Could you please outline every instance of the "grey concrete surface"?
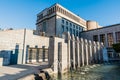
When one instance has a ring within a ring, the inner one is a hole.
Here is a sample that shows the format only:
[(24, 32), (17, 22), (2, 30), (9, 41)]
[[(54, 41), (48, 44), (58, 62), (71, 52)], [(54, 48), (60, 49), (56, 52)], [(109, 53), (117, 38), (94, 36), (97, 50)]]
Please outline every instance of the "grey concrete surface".
[(43, 69), (48, 68), (48, 63), (44, 62), (45, 63), (31, 64), (27, 64), (13, 65), (0, 67), (0, 80), (16, 80), (22, 77), (26, 76), (30, 74), (38, 73), (39, 71), (39, 69)]

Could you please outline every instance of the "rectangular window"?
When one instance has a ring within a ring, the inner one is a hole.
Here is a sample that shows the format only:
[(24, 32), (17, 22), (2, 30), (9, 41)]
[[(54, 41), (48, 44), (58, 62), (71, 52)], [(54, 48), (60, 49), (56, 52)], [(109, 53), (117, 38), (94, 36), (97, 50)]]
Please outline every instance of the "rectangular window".
[(78, 29), (78, 26), (76, 26), (76, 29)]
[(93, 35), (93, 41), (97, 42), (98, 40), (98, 35)]
[(78, 36), (78, 31), (76, 31), (76, 36)]
[(100, 42), (102, 42), (105, 46), (105, 34), (101, 34), (100, 37)]
[(75, 37), (75, 29), (73, 29), (73, 33)]
[(66, 27), (66, 31), (68, 32), (68, 27)]
[(70, 23), (70, 28), (72, 25), (72, 23)]
[(62, 34), (64, 31), (64, 25), (62, 25)]
[(64, 20), (62, 18), (62, 22), (64, 25)]
[(113, 33), (108, 33), (107, 36), (108, 42), (108, 46), (111, 47), (113, 43)]
[(43, 22), (43, 32), (46, 32), (46, 22)]
[(66, 21), (66, 25), (68, 25), (68, 21)]
[(75, 25), (73, 25), (73, 28), (75, 28)]
[(116, 42), (119, 43), (120, 43), (120, 32), (116, 32), (115, 35), (116, 33)]

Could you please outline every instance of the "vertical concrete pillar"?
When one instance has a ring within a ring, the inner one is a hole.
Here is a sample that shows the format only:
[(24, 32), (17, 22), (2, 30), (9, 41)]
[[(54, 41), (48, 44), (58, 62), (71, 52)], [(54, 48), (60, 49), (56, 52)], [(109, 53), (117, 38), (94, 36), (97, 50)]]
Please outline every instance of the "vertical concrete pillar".
[(80, 67), (80, 55), (79, 46), (80, 42), (78, 37), (76, 37), (77, 47), (77, 57), (78, 67)]
[(84, 63), (84, 43), (82, 38), (80, 39), (81, 41), (81, 50), (82, 62), (82, 66), (86, 65)]
[(50, 37), (49, 42), (48, 55), (48, 62), (50, 67), (51, 67), (55, 66), (53, 65), (54, 63), (54, 47), (55, 49), (54, 45), (55, 47), (54, 43), (55, 39), (54, 41), (54, 37)]
[(72, 59), (73, 63), (73, 68), (75, 69), (76, 68), (75, 65), (76, 64), (75, 57), (75, 39), (73, 33), (72, 36), (72, 46), (73, 50), (72, 48), (73, 60)]
[(90, 40), (89, 41), (89, 56), (90, 54), (89, 59), (90, 64), (91, 64), (93, 59), (92, 56), (93, 58), (92, 53), (92, 44)]
[(100, 57), (101, 59), (100, 50), (100, 45), (98, 41), (97, 43), (97, 49), (98, 59), (98, 63), (100, 63)]
[(96, 46), (96, 42), (95, 41), (93, 42), (94, 46), (93, 49), (94, 47), (94, 58), (95, 62), (94, 60), (95, 64), (97, 61), (97, 53)]
[(85, 40), (85, 47), (86, 51), (85, 49), (86, 59), (86, 65), (89, 65), (88, 60), (88, 43), (86, 39)]
[(68, 61), (67, 66), (69, 70), (71, 66), (71, 61), (70, 57), (71, 59), (70, 54), (70, 45), (71, 47), (70, 43), (71, 37), (69, 32), (62, 33), (66, 36), (64, 36), (65, 41), (67, 44), (67, 57), (68, 55), (67, 59), (67, 63)]
[(100, 43), (101, 47), (100, 45), (100, 52), (101, 58), (101, 62), (103, 62), (103, 54), (104, 44), (102, 43)]
[(68, 31), (68, 36), (67, 41), (68, 39), (67, 47), (67, 51), (68, 55), (67, 53), (68, 59), (67, 58), (68, 63), (68, 67), (69, 69), (71, 65), (70, 54), (70, 45), (71, 47), (70, 42), (71, 36), (70, 38), (70, 33)]

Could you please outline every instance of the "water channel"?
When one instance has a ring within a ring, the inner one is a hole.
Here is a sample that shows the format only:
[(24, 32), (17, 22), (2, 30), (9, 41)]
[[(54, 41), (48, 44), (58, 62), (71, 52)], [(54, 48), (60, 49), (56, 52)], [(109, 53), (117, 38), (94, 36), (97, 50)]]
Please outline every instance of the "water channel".
[(60, 75), (59, 73), (58, 77), (54, 77), (56, 76), (52, 77), (52, 79), (50, 80), (120, 80), (120, 64), (104, 64), (100, 65), (97, 65), (89, 66), (77, 69), (78, 70), (72, 70), (68, 73)]

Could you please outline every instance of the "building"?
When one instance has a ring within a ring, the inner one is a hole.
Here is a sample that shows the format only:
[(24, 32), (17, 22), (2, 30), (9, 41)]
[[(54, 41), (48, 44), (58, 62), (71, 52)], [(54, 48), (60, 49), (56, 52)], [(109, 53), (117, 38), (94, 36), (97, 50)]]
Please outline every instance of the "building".
[[(10, 30), (0, 31), (0, 66), (3, 65), (16, 64), (37, 63), (47, 61), (49, 66), (55, 73), (59, 71), (60, 70), (63, 72), (67, 71), (71, 68), (75, 69), (82, 66), (96, 64), (101, 63), (105, 60), (103, 58), (105, 53), (111, 58), (116, 58), (116, 54), (114, 53), (111, 44), (120, 42), (120, 24), (117, 24), (104, 27), (100, 27), (97, 22), (88, 20), (88, 21), (85, 20), (76, 15), (58, 4), (54, 4), (54, 5), (44, 10), (37, 15), (36, 31), (23, 29), (21, 30)], [(104, 50), (106, 46), (108, 50), (108, 54)]]
[(45, 32), (46, 36), (58, 36), (60, 37), (63, 33), (64, 32), (69, 32), (70, 34), (74, 34), (74, 36), (79, 36), (80, 38), (80, 34), (82, 31), (89, 30), (100, 27), (97, 22), (88, 20), (89, 21), (87, 21), (83, 19), (77, 15), (75, 14), (63, 7), (59, 4), (55, 4), (50, 7), (45, 9), (38, 14), (37, 15), (36, 30), (38, 34), (42, 34), (40, 33)]
[(109, 58), (112, 58), (119, 57), (119, 55), (114, 54), (114, 50), (112, 48), (112, 44), (119, 43), (120, 43), (120, 24), (113, 24), (115, 25), (111, 25), (99, 28), (86, 31), (81, 32), (81, 37), (85, 39), (91, 40), (97, 42), (102, 42), (108, 50), (108, 54)]

